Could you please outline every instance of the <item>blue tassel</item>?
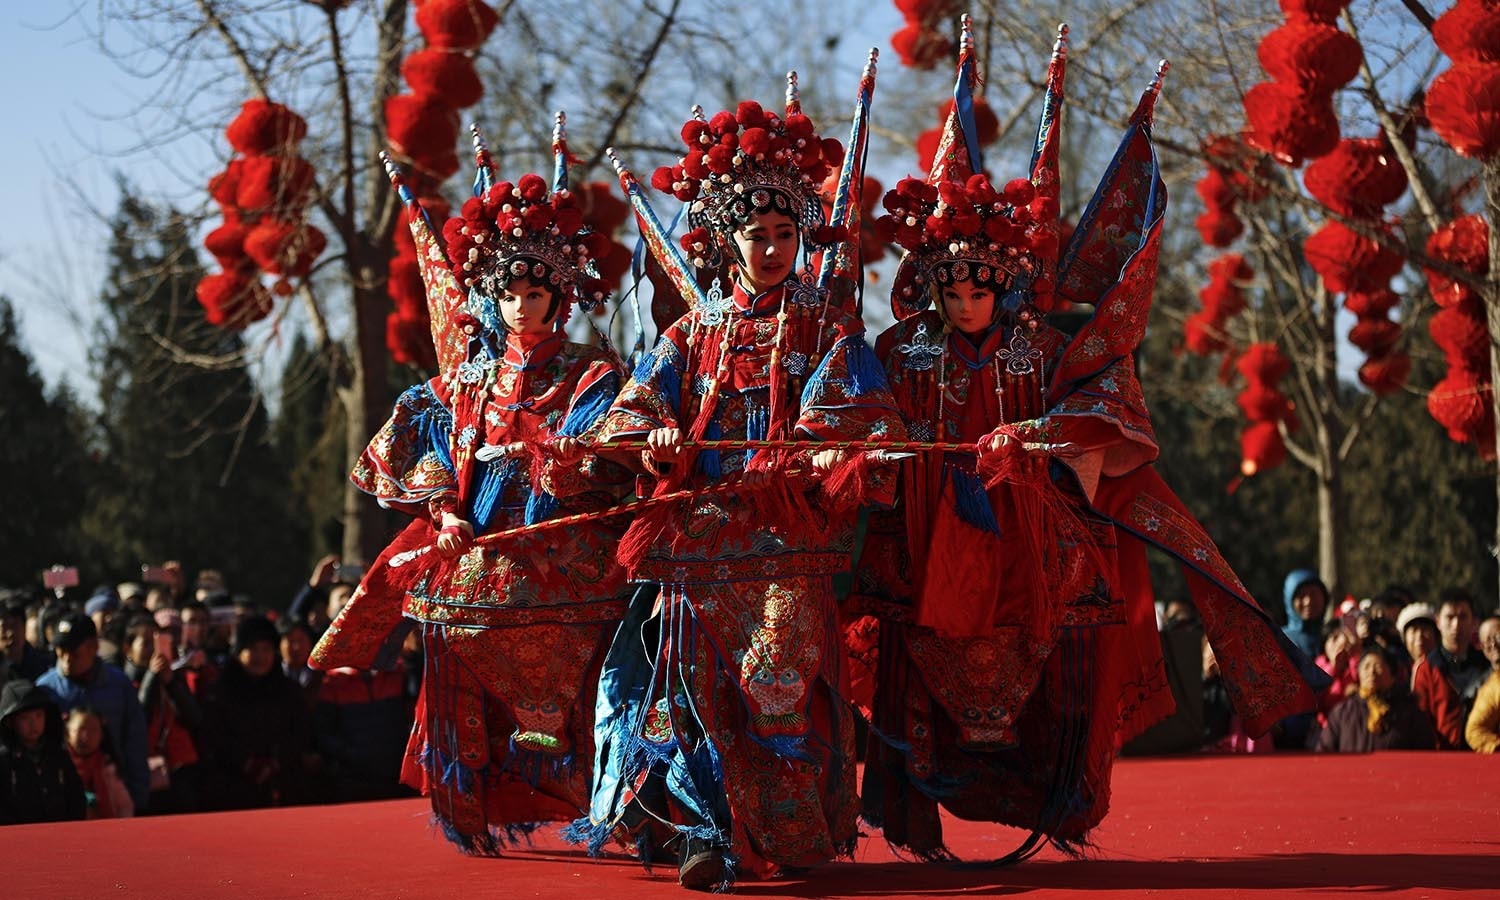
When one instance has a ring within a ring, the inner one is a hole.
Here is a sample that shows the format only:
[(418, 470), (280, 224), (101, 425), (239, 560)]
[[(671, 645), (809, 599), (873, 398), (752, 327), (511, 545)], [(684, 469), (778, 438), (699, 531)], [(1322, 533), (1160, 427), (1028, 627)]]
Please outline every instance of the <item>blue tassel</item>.
[(460, 793), (467, 794), (472, 792), (474, 784), (474, 772), (462, 763), (461, 759), (455, 758), (447, 763), (443, 768), (440, 781), (444, 786), (452, 788)]
[[(697, 467), (700, 473), (715, 481), (719, 480), (722, 476), (722, 456), (719, 450), (703, 450), (698, 453), (697, 460)], [(722, 428), (716, 416), (705, 428), (703, 438), (707, 440), (717, 440), (722, 438)]]
[(563, 436), (576, 437), (581, 435), (609, 410), (619, 389), (619, 377), (612, 373), (603, 377), (588, 390), (570, 410), (558, 433)]
[(791, 736), (781, 735), (766, 737), (751, 732), (749, 736), (754, 742), (767, 748), (780, 757), (795, 759), (814, 764), (814, 759), (807, 750), (805, 738), (801, 736)]
[(588, 855), (592, 857), (602, 856), (604, 847), (614, 830), (610, 823), (596, 823), (587, 817), (580, 817), (569, 824), (561, 831), (561, 838), (565, 843), (584, 846)]
[(643, 357), (632, 376), (633, 380), (642, 385), (654, 384), (659, 394), (666, 399), (674, 414), (680, 415), (681, 389), (680, 360), (674, 345), (667, 341), (661, 341), (653, 351)]
[(495, 510), (506, 487), (514, 475), (517, 467), (515, 460), (501, 459), (483, 463), (477, 470), (479, 481), (476, 491), (470, 502), (471, 521), (478, 533), (487, 529), (493, 518)]
[(849, 395), (856, 397), (887, 388), (886, 374), (883, 365), (861, 337), (855, 336), (846, 339), (846, 358), (849, 374)]
[(549, 493), (544, 491), (531, 494), (526, 505), (524, 522), (528, 525), (533, 525), (550, 518), (557, 512), (559, 505), (557, 498)]
[(975, 474), (955, 467), (949, 467), (945, 470), (951, 474), (957, 511), (961, 520), (982, 531), (999, 536), (1001, 531), (983, 484)]

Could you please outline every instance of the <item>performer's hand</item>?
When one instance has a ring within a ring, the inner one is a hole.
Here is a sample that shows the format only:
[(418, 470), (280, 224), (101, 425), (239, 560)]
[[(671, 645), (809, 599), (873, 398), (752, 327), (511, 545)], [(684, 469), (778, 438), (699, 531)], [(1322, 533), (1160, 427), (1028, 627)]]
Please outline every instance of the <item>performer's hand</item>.
[(1018, 439), (1005, 431), (997, 430), (987, 435), (979, 441), (979, 446), (982, 452), (990, 453), (1011, 452), (1023, 450)]
[(740, 479), (740, 483), (744, 488), (753, 490), (762, 488), (769, 483), (772, 475), (772, 470), (767, 467), (745, 468)]
[(556, 452), (557, 456), (565, 459), (573, 456), (582, 449), (582, 443), (578, 438), (567, 436), (557, 436), (552, 441), (552, 446)]
[(443, 519), (443, 526), (437, 539), (436, 544), (439, 554), (444, 557), (452, 557), (457, 555), (465, 549), (473, 541), (473, 529), (471, 524), (450, 513), (445, 513)]
[(820, 475), (826, 475), (839, 465), (844, 462), (847, 457), (847, 452), (839, 449), (827, 449), (814, 452), (811, 457), (811, 466), (814, 472)]
[(682, 453), (682, 434), (681, 429), (673, 427), (665, 427), (652, 430), (647, 434), (646, 442), (653, 459), (659, 463), (669, 463), (673, 461)]

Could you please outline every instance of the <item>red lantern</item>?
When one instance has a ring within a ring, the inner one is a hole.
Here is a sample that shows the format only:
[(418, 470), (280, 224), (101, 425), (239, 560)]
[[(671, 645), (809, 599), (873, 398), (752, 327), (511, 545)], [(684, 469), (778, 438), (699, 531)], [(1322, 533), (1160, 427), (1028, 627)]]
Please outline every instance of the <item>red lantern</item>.
[(1244, 260), (1243, 256), (1237, 253), (1227, 253), (1216, 258), (1208, 264), (1207, 270), (1212, 280), (1227, 282), (1248, 282), (1256, 276), (1252, 267)]
[(1310, 195), (1331, 209), (1346, 216), (1369, 219), (1379, 218), (1383, 208), (1398, 199), (1407, 188), (1407, 175), (1384, 139), (1342, 139), (1332, 153), (1311, 163), (1304, 174), (1304, 183)]
[(243, 265), (248, 259), (244, 246), (247, 229), (240, 223), (227, 223), (209, 233), (203, 243), (223, 269), (233, 269)]
[(1272, 385), (1276, 384), (1291, 371), (1291, 365), (1275, 343), (1268, 342), (1258, 342), (1250, 346), (1236, 363), (1236, 367), (1247, 380)]
[(1258, 46), (1258, 58), (1263, 68), (1275, 83), (1298, 87), (1302, 92), (1326, 96), (1346, 84), (1358, 73), (1363, 56), (1358, 40), (1333, 25), (1301, 20), (1292, 20), (1265, 35)]
[(1500, 151), (1500, 63), (1459, 63), (1435, 78), (1429, 88), (1425, 103), (1426, 114), (1433, 130), (1460, 155), (1487, 160)]
[(1184, 348), (1198, 356), (1207, 356), (1227, 349), (1227, 345), (1218, 326), (1211, 315), (1206, 311), (1201, 311), (1188, 317), (1184, 323)]
[(248, 231), (244, 243), (245, 251), (265, 272), (293, 277), (306, 277), (317, 257), (326, 249), (327, 241), (321, 230), (309, 225), (301, 225), (275, 220), (264, 220)]
[(394, 150), (418, 162), (435, 162), (450, 157), (457, 163), (455, 148), (460, 132), (460, 119), (457, 111), (439, 99), (415, 94), (402, 94), (391, 97), (386, 101), (387, 133)]
[(194, 294), (205, 311), (205, 319), (212, 325), (238, 330), (250, 323), (265, 318), (273, 308), (273, 301), (269, 290), (254, 276), (239, 272), (222, 272), (206, 276), (200, 281)]
[(1358, 376), (1361, 382), (1374, 393), (1380, 396), (1387, 396), (1401, 389), (1409, 376), (1412, 364), (1410, 356), (1405, 351), (1395, 351), (1385, 355), (1370, 358), (1359, 369)]
[(1387, 286), (1390, 281), (1402, 268), (1404, 260), (1400, 254), (1354, 231), (1340, 222), (1330, 221), (1304, 241), (1303, 249), (1308, 265), (1321, 275), (1328, 290), (1335, 293), (1376, 289)]
[(1427, 407), (1433, 418), (1447, 430), (1449, 438), (1460, 443), (1474, 442), (1493, 431), (1492, 386), (1473, 373), (1456, 367), (1432, 389), (1427, 398)]
[(261, 98), (253, 98), (243, 104), (240, 112), (226, 128), (226, 137), (234, 150), (247, 155), (290, 155), (296, 152), (296, 144), (306, 136), (308, 129), (307, 121), (286, 106)]
[(1360, 320), (1351, 328), (1348, 337), (1350, 343), (1370, 356), (1379, 356), (1391, 348), (1399, 341), (1402, 329), (1398, 323), (1383, 318)]
[[(1461, 269), (1483, 276), (1489, 272), (1488, 225), (1480, 215), (1467, 215), (1449, 222), (1432, 234), (1426, 243), (1428, 255), (1451, 263)], [(1425, 271), (1432, 296), (1440, 306), (1452, 306), (1477, 299), (1477, 295), (1472, 288), (1430, 269)]]
[(1432, 27), (1433, 38), (1438, 47), (1456, 63), (1476, 62), (1487, 63), (1500, 62), (1500, 6), (1490, 0), (1460, 0), (1454, 6), (1437, 18)]
[(1281, 421), (1291, 416), (1293, 407), (1285, 395), (1275, 388), (1258, 382), (1251, 382), (1239, 395), (1236, 402), (1247, 420), (1253, 423)]
[(472, 58), (466, 52), (430, 48), (413, 52), (402, 61), (401, 73), (414, 94), (440, 98), (444, 104), (460, 108), (472, 106), (482, 99), (484, 89)]
[(1245, 309), (1246, 303), (1242, 291), (1231, 283), (1215, 279), (1211, 281), (1198, 292), (1204, 310), (1214, 321), (1223, 322), (1237, 315)]
[(930, 70), (941, 60), (949, 57), (953, 49), (951, 41), (945, 34), (923, 27), (920, 23), (909, 21), (904, 27), (891, 35), (891, 44), (903, 65), (922, 70)]
[(1269, 153), (1284, 164), (1298, 168), (1305, 159), (1324, 155), (1336, 148), (1339, 138), (1339, 124), (1331, 99), (1328, 95), (1311, 95), (1298, 91), (1294, 86), (1265, 82), (1254, 86), (1245, 96), (1244, 108), (1251, 130), (1247, 139), (1252, 145)]
[(1286, 445), (1275, 422), (1261, 422), (1249, 425), (1241, 435), (1242, 456), (1241, 471), (1245, 477), (1252, 477), (1260, 472), (1276, 467), (1285, 461), (1287, 454)]
[(307, 161), (299, 157), (251, 156), (244, 159), (236, 194), (236, 205), (246, 212), (266, 212), (286, 218), (299, 217), (310, 199), (316, 178), (315, 170)]
[(1279, 0), (1281, 9), (1288, 19), (1330, 24), (1336, 21), (1343, 9), (1349, 5), (1350, 0)]
[(419, 30), (433, 48), (472, 50), (482, 45), (499, 22), (498, 16), (490, 6), (480, 0), (427, 0), (416, 10), (415, 19)]
[(1472, 370), (1479, 371), (1489, 364), (1491, 342), (1483, 306), (1478, 300), (1469, 300), (1455, 306), (1439, 310), (1429, 321), (1428, 326), (1433, 341), (1454, 362)]
[(1366, 291), (1355, 291), (1345, 295), (1344, 308), (1359, 318), (1385, 318), (1389, 312), (1400, 304), (1400, 297), (1388, 288), (1382, 288)]
[(1245, 225), (1232, 210), (1210, 208), (1195, 219), (1195, 225), (1204, 243), (1209, 246), (1219, 248), (1230, 246), (1245, 231)]

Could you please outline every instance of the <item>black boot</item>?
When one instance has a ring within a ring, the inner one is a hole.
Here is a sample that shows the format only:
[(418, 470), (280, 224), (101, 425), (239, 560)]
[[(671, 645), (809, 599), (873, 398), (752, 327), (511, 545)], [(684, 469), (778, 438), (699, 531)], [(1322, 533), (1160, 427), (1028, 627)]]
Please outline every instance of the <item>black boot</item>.
[(709, 892), (726, 888), (731, 882), (731, 875), (727, 866), (725, 848), (703, 838), (685, 838), (682, 846), (679, 871), (679, 884), (686, 889)]

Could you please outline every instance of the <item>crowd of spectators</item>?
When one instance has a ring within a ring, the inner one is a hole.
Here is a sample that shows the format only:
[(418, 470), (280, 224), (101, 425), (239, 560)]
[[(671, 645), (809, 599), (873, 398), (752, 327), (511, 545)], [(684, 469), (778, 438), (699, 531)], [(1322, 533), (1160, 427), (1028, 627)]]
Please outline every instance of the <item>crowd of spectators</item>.
[[(263, 609), (248, 597), (231, 595), (218, 571), (200, 572), (190, 591), (172, 564), (156, 570), (158, 581), (97, 588), (80, 604), (63, 591), (11, 590), (0, 594), (0, 824), (387, 798), (407, 793), (398, 782), (422, 671), (419, 642), (409, 638), (394, 670), (316, 672), (307, 665), (312, 647), (352, 594), (361, 572), (325, 557), (284, 613)], [(1470, 593), (1446, 589), (1430, 604), (1395, 586), (1364, 602), (1350, 598), (1336, 605), (1314, 571), (1300, 569), (1287, 576), (1284, 589), (1285, 635), (1331, 677), (1316, 712), (1283, 721), (1267, 736), (1244, 733), (1193, 605), (1181, 599), (1159, 606), (1163, 656), (1179, 712), (1124, 747), (1126, 753), (1315, 751), (1348, 753), (1393, 749), (1500, 751), (1500, 617), (1479, 618)]]
[(1349, 596), (1335, 606), (1325, 585), (1314, 571), (1302, 568), (1287, 575), (1282, 596), (1286, 637), (1329, 677), (1331, 684), (1318, 695), (1318, 711), (1281, 721), (1268, 735), (1247, 735), (1236, 715), (1195, 609), (1183, 600), (1162, 606), (1159, 618), (1168, 673), (1179, 713), (1124, 748), (1133, 753), (1181, 752), (1195, 749), (1236, 754), (1307, 749), (1318, 753), (1350, 753), (1393, 749), (1495, 752), (1500, 749), (1500, 615), (1480, 619), (1473, 596), (1460, 588), (1445, 589), (1433, 603), (1418, 600), (1409, 590), (1395, 585), (1364, 601)]
[(219, 572), (200, 572), (190, 591), (172, 564), (153, 571), (159, 581), (96, 588), (81, 604), (66, 591), (11, 590), (0, 595), (0, 824), (387, 798), (409, 793), (398, 782), (421, 672), (419, 642), (409, 641), (393, 671), (312, 670), (307, 663), (314, 643), (352, 593), (360, 572), (324, 558), (285, 613), (264, 609), (248, 597), (229, 594)]

